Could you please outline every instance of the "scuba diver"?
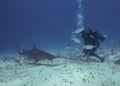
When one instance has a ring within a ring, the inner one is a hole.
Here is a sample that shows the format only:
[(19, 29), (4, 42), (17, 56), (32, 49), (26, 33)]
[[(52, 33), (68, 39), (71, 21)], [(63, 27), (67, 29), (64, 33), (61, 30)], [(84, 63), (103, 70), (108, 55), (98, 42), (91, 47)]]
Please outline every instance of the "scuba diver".
[(91, 29), (87, 29), (85, 30), (83, 29), (80, 33), (80, 35), (83, 39), (84, 43), (83, 52), (88, 59), (89, 59), (89, 56), (96, 56), (99, 60), (100, 58), (101, 62), (104, 62), (104, 58), (101, 57), (96, 54), (95, 52), (99, 46), (100, 44), (100, 40), (102, 43), (102, 40), (103, 42), (106, 37), (105, 36), (98, 33), (98, 31), (95, 31)]

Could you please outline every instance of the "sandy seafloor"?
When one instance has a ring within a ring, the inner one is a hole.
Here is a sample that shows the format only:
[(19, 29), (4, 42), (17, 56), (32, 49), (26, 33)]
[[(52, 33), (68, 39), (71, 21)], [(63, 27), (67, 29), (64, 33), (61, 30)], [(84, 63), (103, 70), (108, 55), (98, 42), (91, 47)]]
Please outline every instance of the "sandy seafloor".
[[(41, 65), (30, 65), (22, 63), (23, 64), (19, 64), (13, 61), (4, 61), (0, 60), (0, 86), (120, 86), (120, 65), (118, 65), (114, 64), (114, 59), (116, 59), (120, 58), (120, 53), (118, 52), (114, 54), (106, 54), (105, 62), (101, 63), (102, 62), (84, 62), (80, 60), (70, 60), (58, 58), (53, 61), (52, 63), (50, 62), (46, 62), (48, 65), (48, 63), (55, 66), (49, 66), (45, 65), (39, 66)], [(58, 65), (55, 65), (56, 64)]]

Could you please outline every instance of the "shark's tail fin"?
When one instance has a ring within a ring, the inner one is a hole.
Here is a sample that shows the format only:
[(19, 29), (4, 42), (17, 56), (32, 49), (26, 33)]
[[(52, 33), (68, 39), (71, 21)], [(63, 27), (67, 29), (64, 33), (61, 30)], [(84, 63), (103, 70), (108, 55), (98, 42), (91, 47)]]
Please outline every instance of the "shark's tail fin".
[(19, 44), (17, 44), (16, 47), (17, 53), (20, 54), (21, 54), (20, 50), (19, 49)]
[(21, 59), (21, 55), (22, 51), (21, 53), (19, 49), (19, 44), (17, 44), (16, 47), (17, 52), (19, 56), (19, 61)]

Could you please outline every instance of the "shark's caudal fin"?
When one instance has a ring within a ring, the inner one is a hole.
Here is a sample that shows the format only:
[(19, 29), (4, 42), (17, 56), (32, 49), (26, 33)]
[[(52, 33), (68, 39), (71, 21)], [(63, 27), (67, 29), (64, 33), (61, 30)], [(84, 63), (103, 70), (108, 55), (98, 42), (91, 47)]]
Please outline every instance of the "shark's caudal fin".
[(16, 49), (18, 53), (18, 54), (22, 54), (21, 53), (19, 49), (19, 44), (16, 45)]
[(20, 52), (19, 48), (19, 44), (17, 44), (16, 47), (17, 52), (19, 55), (19, 60), (21, 57), (22, 52)]
[(17, 43), (16, 48), (16, 49), (19, 54), (19, 45)]

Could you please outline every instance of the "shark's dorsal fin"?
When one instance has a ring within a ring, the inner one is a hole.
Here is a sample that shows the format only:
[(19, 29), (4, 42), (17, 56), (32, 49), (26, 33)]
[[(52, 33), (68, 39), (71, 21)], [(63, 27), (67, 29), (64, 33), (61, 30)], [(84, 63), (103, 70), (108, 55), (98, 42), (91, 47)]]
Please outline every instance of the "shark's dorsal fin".
[(33, 43), (32, 42), (32, 47), (33, 49), (37, 49), (36, 45)]

